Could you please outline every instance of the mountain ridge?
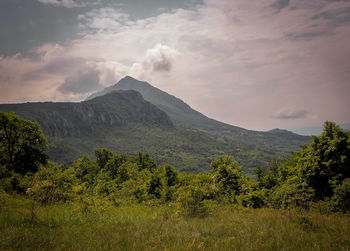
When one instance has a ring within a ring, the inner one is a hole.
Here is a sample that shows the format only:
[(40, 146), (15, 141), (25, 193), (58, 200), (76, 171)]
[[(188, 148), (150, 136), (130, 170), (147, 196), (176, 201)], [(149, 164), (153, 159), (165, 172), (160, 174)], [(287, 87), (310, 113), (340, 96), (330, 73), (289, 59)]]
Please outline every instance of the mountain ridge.
[[(194, 126), (189, 120), (198, 119), (203, 120), (213, 120), (197, 111), (193, 110), (190, 106), (180, 99), (159, 89), (144, 81), (140, 81), (136, 79), (129, 76), (125, 76), (116, 84), (106, 88), (89, 96), (86, 100), (88, 100), (97, 96), (100, 96), (114, 90), (134, 90), (140, 93), (144, 98), (146, 100), (157, 106), (160, 109), (164, 111), (172, 118), (174, 123), (179, 124), (186, 126)], [(198, 127), (198, 123), (194, 124)]]
[(79, 136), (92, 134), (94, 130), (98, 129), (99, 124), (106, 126), (121, 126), (130, 123), (137, 123), (154, 124), (172, 127), (173, 125), (166, 113), (162, 111), (152, 104), (144, 100), (141, 94), (132, 90), (114, 91), (107, 94), (103, 97), (97, 97), (90, 100), (77, 103), (71, 102), (31, 102), (20, 104), (0, 104), (0, 110), (7, 111), (12, 111), (26, 119), (31, 119), (39, 123), (45, 134), (52, 137), (58, 136), (62, 137), (69, 136)]
[(308, 141), (309, 137), (301, 136), (287, 132), (263, 132), (253, 131), (229, 125), (209, 118), (192, 108), (180, 99), (152, 86), (153, 85), (128, 77), (123, 79), (115, 85), (80, 103), (49, 102), (0, 105), (0, 110), (15, 112), (22, 117), (39, 123), (52, 146), (48, 153), (51, 159), (56, 162), (68, 164), (85, 154), (92, 156), (95, 148), (108, 148), (112, 151), (121, 154), (135, 155), (139, 152), (148, 153), (159, 163), (169, 163), (179, 170), (195, 172), (207, 171), (211, 161), (220, 156), (227, 155), (232, 157), (242, 166), (247, 174), (254, 175), (254, 169), (259, 166), (266, 167), (272, 158), (283, 159), (290, 156), (291, 152), (295, 151)]
[[(166, 112), (173, 122), (182, 126), (199, 129), (215, 135), (218, 135), (230, 137), (230, 134), (243, 134), (243, 136), (249, 133), (260, 135), (269, 135), (274, 134), (272, 130), (266, 132), (251, 130), (232, 125), (210, 118), (199, 112), (191, 108), (190, 106), (180, 99), (159, 89), (144, 81), (141, 81), (129, 76), (126, 76), (117, 83), (91, 95), (85, 99), (88, 100), (97, 96), (102, 95), (114, 90), (134, 90), (140, 92), (144, 99), (155, 105), (160, 109)], [(297, 135), (305, 138), (308, 136), (303, 136), (287, 130), (279, 129), (284, 131), (290, 133), (289, 137)]]

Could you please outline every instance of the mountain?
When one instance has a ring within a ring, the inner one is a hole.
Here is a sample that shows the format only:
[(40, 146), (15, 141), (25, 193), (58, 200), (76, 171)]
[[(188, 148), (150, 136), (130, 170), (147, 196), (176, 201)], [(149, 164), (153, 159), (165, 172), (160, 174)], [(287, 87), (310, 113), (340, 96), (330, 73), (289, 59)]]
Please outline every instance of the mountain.
[(173, 125), (167, 114), (152, 104), (144, 100), (140, 93), (132, 90), (126, 91), (114, 91), (107, 94), (103, 97), (97, 97), (93, 99), (79, 103), (55, 103), (51, 102), (39, 103), (10, 104), (4, 105), (0, 105), (0, 110), (5, 111), (12, 111), (24, 118), (32, 120), (37, 122), (43, 130), (47, 136), (54, 137), (62, 137), (71, 136), (75, 137), (92, 135), (102, 127), (112, 127), (126, 125), (133, 123), (140, 123), (158, 126), (172, 127)]
[(117, 90), (134, 90), (140, 93), (148, 101), (155, 105), (160, 109), (166, 112), (174, 124), (182, 127), (196, 129), (222, 139), (233, 143), (235, 153), (239, 149), (250, 152), (254, 151), (265, 152), (269, 154), (274, 153), (280, 156), (287, 156), (291, 152), (296, 150), (310, 139), (309, 137), (298, 135), (292, 132), (285, 130), (278, 132), (274, 130), (267, 132), (262, 132), (250, 130), (227, 124), (209, 118), (199, 112), (194, 110), (184, 102), (178, 98), (150, 85), (149, 83), (137, 80), (129, 76), (125, 76), (118, 83), (88, 97), (87, 100)]
[(95, 148), (105, 147), (119, 154), (123, 153), (133, 155), (139, 152), (148, 153), (159, 163), (169, 163), (181, 171), (190, 171), (194, 172), (207, 171), (210, 163), (214, 158), (224, 155), (230, 155), (242, 166), (247, 174), (253, 174), (256, 166), (265, 166), (273, 158), (281, 159), (290, 156), (291, 152), (299, 149), (309, 138), (278, 129), (267, 132), (260, 132), (248, 130), (220, 122), (209, 118), (195, 110), (181, 100), (154, 87), (148, 83), (137, 80), (126, 76), (115, 85), (105, 89), (91, 96), (85, 101), (78, 103), (56, 103), (52, 102), (13, 104), (6, 104), (0, 105), (0, 111), (13, 111), (22, 117), (39, 123), (49, 141), (51, 147), (48, 153), (51, 160), (68, 164), (85, 154), (92, 155)]
[(266, 132), (273, 135), (281, 137), (285, 139), (293, 140), (295, 139), (304, 140), (305, 138), (305, 136), (300, 135), (288, 130), (276, 128)]
[[(320, 126), (306, 127), (301, 127), (292, 129), (292, 131), (301, 135), (313, 135), (317, 136), (321, 135), (323, 130), (323, 126), (321, 124)], [(339, 124), (340, 127), (345, 130), (350, 131), (350, 123), (343, 123)]]
[(209, 118), (197, 111), (193, 110), (190, 106), (180, 99), (163, 91), (159, 89), (154, 87), (146, 82), (137, 80), (129, 76), (125, 76), (127, 77), (122, 78), (118, 83), (92, 95), (85, 100), (89, 100), (95, 97), (101, 96), (108, 93), (112, 91), (121, 90), (134, 90), (140, 93), (144, 98), (146, 100), (157, 106), (161, 110), (165, 111), (175, 124), (187, 127), (201, 129), (209, 131), (213, 130), (215, 131), (219, 129), (243, 129), (237, 127), (225, 124), (215, 120)]

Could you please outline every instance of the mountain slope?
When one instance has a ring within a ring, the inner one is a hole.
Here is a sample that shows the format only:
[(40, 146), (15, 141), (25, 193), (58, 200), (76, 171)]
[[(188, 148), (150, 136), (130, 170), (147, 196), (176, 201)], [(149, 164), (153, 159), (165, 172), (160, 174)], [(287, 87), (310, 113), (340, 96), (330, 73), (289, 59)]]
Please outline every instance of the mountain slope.
[(14, 104), (0, 104), (0, 111), (13, 112), (24, 118), (38, 123), (48, 138), (50, 145), (49, 156), (52, 161), (69, 164), (74, 160), (85, 154), (92, 155), (95, 148), (101, 148), (105, 147), (120, 154), (125, 153), (129, 155), (133, 155), (139, 152), (148, 153), (159, 163), (170, 163), (179, 170), (196, 172), (207, 170), (209, 164), (217, 155), (217, 149), (223, 149), (223, 146), (219, 144), (209, 135), (189, 129), (175, 127), (166, 113), (147, 101), (136, 91), (130, 90), (126, 91), (114, 91), (102, 96), (97, 97), (90, 100), (78, 103), (59, 103), (49, 102)]
[[(122, 79), (115, 85), (107, 88), (88, 97), (87, 100), (89, 100), (95, 97), (103, 95), (112, 91), (119, 90), (134, 90), (140, 93), (144, 98), (146, 100), (157, 106), (159, 108), (167, 113), (174, 123), (179, 124), (186, 127), (190, 127), (206, 129), (210, 128), (214, 122), (216, 127), (217, 121), (212, 120), (200, 113), (194, 110), (188, 105), (180, 99), (163, 91), (159, 89), (154, 87), (147, 82), (139, 81), (129, 76), (127, 76)], [(224, 123), (218, 122), (222, 125)]]
[(145, 82), (139, 81), (127, 76), (114, 86), (110, 87), (80, 103), (55, 103), (49, 102), (0, 105), (0, 111), (13, 111), (24, 118), (38, 122), (51, 143), (51, 148), (48, 153), (52, 160), (62, 163), (69, 163), (85, 154), (92, 155), (95, 148), (105, 147), (117, 153), (135, 154), (139, 152), (148, 153), (159, 163), (169, 163), (179, 170), (197, 172), (208, 169), (209, 164), (214, 158), (224, 155), (230, 155), (242, 165), (246, 174), (253, 174), (256, 166), (265, 166), (273, 158), (281, 159), (290, 156), (291, 152), (299, 149), (309, 138), (286, 131), (275, 130), (268, 132), (262, 132), (252, 131), (222, 123), (209, 118), (194, 110), (181, 100), (158, 89)]
[(246, 151), (251, 150), (274, 152), (275, 154), (286, 156), (291, 152), (296, 150), (310, 139), (309, 137), (303, 136), (284, 130), (284, 133), (277, 133), (273, 131), (267, 132), (263, 132), (248, 130), (220, 122), (209, 118), (195, 110), (181, 100), (167, 93), (152, 86), (149, 83), (137, 80), (127, 75), (116, 84), (92, 95), (86, 99), (87, 100), (100, 95), (103, 95), (111, 91), (118, 90), (134, 90), (141, 93), (144, 99), (155, 105), (162, 110), (165, 111), (175, 124), (187, 128), (191, 128), (200, 130), (210, 134), (216, 137), (220, 137), (227, 141), (233, 141), (235, 146), (240, 146), (240, 148)]
[(111, 92), (102, 97), (97, 97), (93, 99), (79, 103), (55, 103), (51, 102), (37, 103), (12, 104), (0, 105), (0, 110), (5, 111), (11, 111), (26, 119), (29, 119), (39, 123), (45, 134), (52, 137), (61, 137), (72, 136), (77, 137), (85, 135), (93, 135), (102, 127), (111, 127), (127, 125), (133, 123), (139, 123), (157, 126), (161, 126), (172, 127), (173, 125), (166, 113), (162, 111), (152, 104), (144, 100), (142, 96), (137, 92), (132, 90), (126, 91), (117, 91)]

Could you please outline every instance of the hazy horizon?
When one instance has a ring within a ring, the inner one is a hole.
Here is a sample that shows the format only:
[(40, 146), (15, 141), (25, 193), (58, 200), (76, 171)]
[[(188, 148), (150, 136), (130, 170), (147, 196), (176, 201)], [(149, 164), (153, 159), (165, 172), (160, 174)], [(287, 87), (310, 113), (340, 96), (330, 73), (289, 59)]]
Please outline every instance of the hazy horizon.
[(93, 1), (85, 0), (2, 0), (0, 7), (0, 103), (15, 103), (45, 101), (81, 101), (91, 94), (116, 83), (126, 75), (142, 80), (181, 99), (196, 110), (211, 118), (233, 125), (254, 130), (287, 129), (299, 133), (318, 130), (327, 119), (346, 126), (350, 124), (350, 97), (350, 1), (317, 0), (307, 1), (279, 0), (250, 1), (236, 0), (195, 0), (165, 1), (151, 0), (144, 4), (131, 0), (112, 1), (108, 0)]

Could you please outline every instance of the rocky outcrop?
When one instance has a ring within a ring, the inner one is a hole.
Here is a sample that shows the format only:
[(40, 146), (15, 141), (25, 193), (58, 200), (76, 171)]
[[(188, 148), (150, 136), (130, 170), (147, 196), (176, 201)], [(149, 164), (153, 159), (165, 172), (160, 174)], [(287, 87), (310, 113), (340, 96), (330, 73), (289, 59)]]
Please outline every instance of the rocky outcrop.
[(53, 137), (79, 136), (92, 134), (96, 130), (108, 127), (122, 126), (138, 123), (168, 127), (172, 127), (173, 125), (167, 114), (152, 104), (144, 100), (140, 93), (134, 91), (115, 91), (99, 97), (86, 101), (78, 103), (55, 103), (51, 102), (15, 104), (0, 105), (0, 110), (5, 111), (12, 111), (22, 117), (38, 123), (46, 135)]

